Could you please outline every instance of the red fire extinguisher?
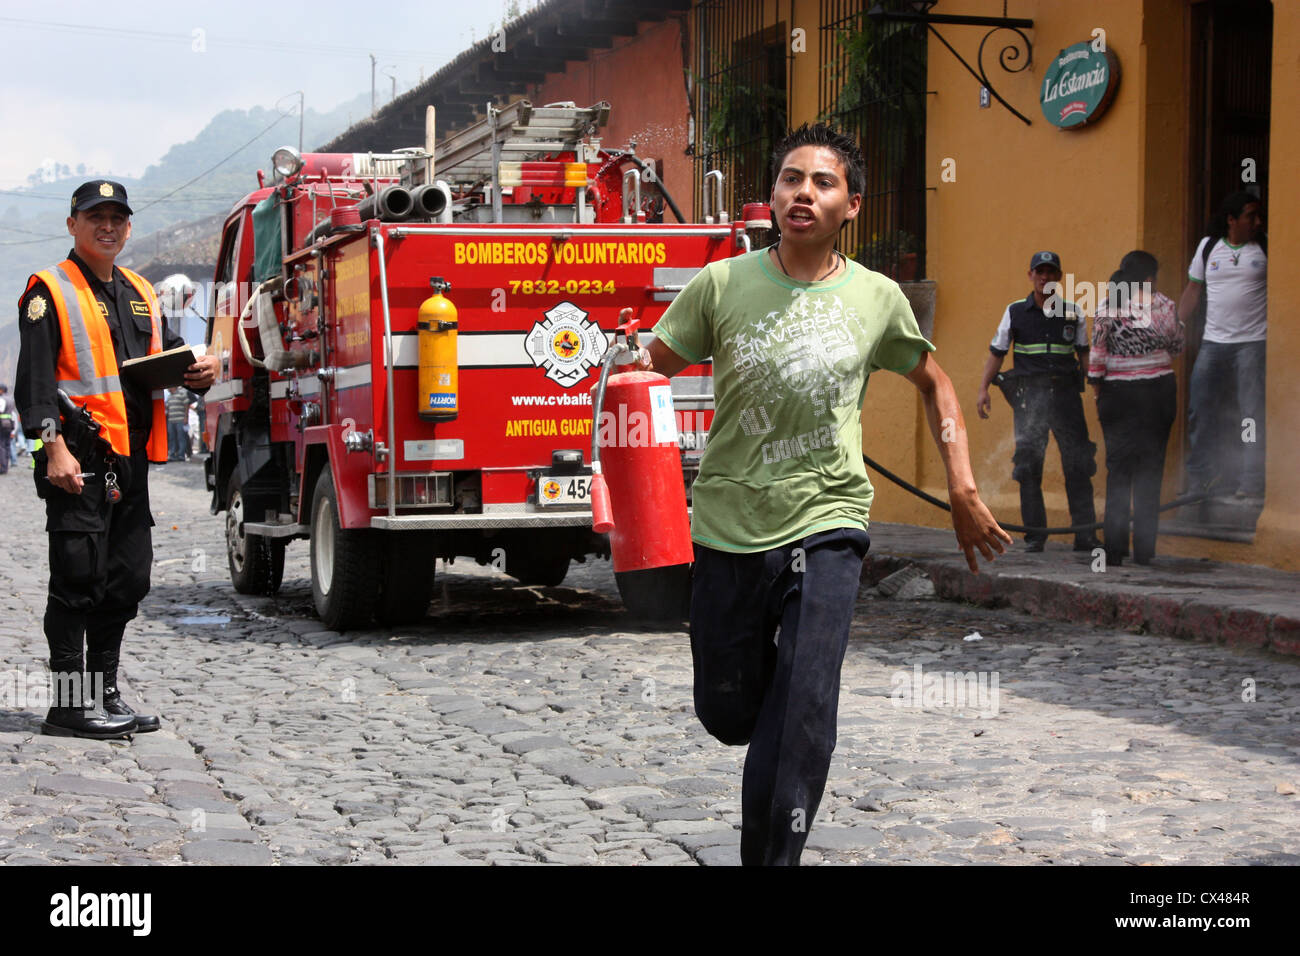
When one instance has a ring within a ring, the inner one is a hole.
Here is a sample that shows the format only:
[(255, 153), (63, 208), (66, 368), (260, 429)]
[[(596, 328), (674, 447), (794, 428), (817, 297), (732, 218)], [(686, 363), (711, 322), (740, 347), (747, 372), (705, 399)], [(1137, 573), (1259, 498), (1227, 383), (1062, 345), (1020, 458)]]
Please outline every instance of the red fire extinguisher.
[(635, 355), (639, 320), (634, 318), (617, 327), (615, 343), (603, 358), (599, 382), (594, 388), (592, 466), (593, 531), (609, 533), (614, 573), (689, 565), (693, 558), (682, 468), (669, 379), (653, 371), (637, 370), (608, 374), (619, 356)]

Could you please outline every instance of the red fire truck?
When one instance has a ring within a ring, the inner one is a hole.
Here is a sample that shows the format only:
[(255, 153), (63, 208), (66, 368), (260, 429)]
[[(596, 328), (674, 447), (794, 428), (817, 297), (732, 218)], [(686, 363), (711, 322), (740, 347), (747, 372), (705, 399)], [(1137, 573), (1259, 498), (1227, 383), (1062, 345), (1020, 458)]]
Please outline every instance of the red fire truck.
[[(573, 560), (609, 555), (608, 537), (593, 532), (590, 504), (593, 375), (625, 305), (650, 329), (682, 285), (706, 263), (748, 249), (744, 227), (720, 212), (721, 179), (712, 173), (704, 223), (654, 222), (665, 199), (653, 161), (599, 145), (609, 105), (535, 107), (522, 100), (438, 144), (386, 154), (299, 154), (286, 147), (273, 157), (274, 176), (238, 203), (224, 224), (207, 345), (222, 361), (222, 375), (207, 395), (206, 426), (212, 451), (205, 470), (214, 514), (225, 510), (229, 566), (234, 586), (242, 593), (274, 593), (280, 584), (288, 541), (309, 538), (313, 599), (322, 621), (337, 629), (418, 622), (429, 608), (437, 558), (470, 557), (533, 585), (559, 585)], [(672, 379), (672, 396), (687, 488), (706, 440), (713, 407), (710, 367), (700, 364)], [(626, 606), (642, 614), (661, 606), (664, 574), (644, 571), (615, 575)]]

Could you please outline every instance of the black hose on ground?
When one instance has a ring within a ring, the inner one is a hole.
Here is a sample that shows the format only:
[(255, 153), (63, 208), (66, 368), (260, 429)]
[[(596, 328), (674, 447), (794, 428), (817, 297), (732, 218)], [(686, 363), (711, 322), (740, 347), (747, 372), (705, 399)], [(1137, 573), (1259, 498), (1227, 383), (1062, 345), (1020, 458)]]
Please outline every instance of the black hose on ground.
[[(865, 464), (899, 486), (929, 503), (951, 513), (951, 505), (921, 490), (877, 463), (864, 454), (862, 457)], [(1012, 524), (998, 523), (1006, 531), (1021, 533), (1062, 534), (1079, 534), (1098, 530), (1104, 527), (1104, 522), (1066, 527), (1044, 528), (1033, 528)], [(1160, 507), (1160, 512), (1177, 508), (1203, 500), (1211, 496), (1210, 492), (1199, 492), (1182, 496)]]

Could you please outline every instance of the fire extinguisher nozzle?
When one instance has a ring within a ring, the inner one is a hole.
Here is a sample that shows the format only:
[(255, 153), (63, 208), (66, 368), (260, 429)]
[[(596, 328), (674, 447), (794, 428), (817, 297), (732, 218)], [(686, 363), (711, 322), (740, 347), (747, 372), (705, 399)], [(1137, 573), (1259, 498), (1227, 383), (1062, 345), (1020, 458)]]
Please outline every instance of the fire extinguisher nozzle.
[(597, 533), (608, 533), (614, 528), (614, 523), (609, 492), (604, 476), (598, 472), (593, 477), (591, 493), (592, 497), (593, 531)]

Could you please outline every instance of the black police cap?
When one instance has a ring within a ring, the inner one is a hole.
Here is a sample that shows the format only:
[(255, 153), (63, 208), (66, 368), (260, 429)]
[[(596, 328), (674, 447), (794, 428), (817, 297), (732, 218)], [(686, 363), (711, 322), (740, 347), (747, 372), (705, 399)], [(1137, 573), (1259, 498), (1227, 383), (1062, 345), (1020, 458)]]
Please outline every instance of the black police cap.
[(129, 215), (133, 213), (129, 205), (125, 187), (114, 181), (99, 179), (87, 182), (78, 187), (72, 196), (70, 214), (74, 215), (79, 212), (83, 212), (103, 203), (110, 202), (123, 206)]
[(1041, 251), (1036, 253), (1031, 257), (1030, 272), (1041, 266), (1046, 265), (1051, 266), (1060, 271), (1062, 267), (1060, 258), (1055, 252), (1049, 251)]

